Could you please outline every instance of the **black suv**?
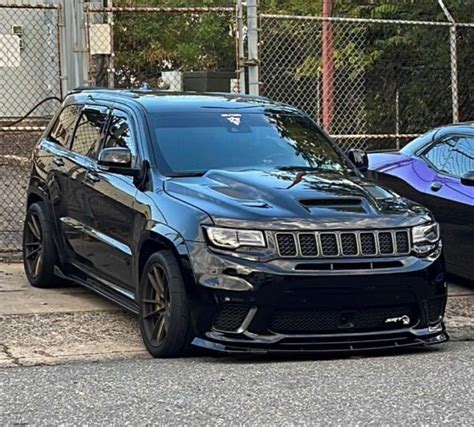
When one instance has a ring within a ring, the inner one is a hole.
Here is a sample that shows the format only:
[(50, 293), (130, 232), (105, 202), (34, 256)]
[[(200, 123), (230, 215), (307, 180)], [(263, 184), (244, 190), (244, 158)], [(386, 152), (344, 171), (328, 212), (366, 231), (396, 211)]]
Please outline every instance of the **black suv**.
[(194, 345), (227, 352), (355, 351), (438, 343), (448, 340), (442, 320), (446, 302), (446, 275), (438, 226), (428, 210), (364, 179), (365, 158), (353, 150), (347, 157), (305, 114), (290, 106), (273, 103), (264, 98), (221, 94), (182, 94), (140, 90), (104, 90), (89, 88), (70, 93), (34, 150), (24, 233), (24, 260), (27, 277), (33, 286), (46, 287), (65, 279), (77, 282), (137, 313), (145, 345), (154, 357), (171, 357), (185, 353)]

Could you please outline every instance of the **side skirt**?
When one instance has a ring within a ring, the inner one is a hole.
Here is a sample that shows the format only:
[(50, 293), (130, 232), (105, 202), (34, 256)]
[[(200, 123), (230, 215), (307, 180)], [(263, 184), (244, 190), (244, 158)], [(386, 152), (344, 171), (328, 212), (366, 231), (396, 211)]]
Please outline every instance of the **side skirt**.
[(70, 274), (65, 274), (59, 267), (55, 267), (55, 274), (59, 277), (72, 281), (87, 288), (111, 301), (112, 301), (129, 311), (135, 314), (138, 314), (138, 307), (131, 292), (116, 285), (95, 277), (92, 277), (81, 269), (75, 266), (72, 266)]

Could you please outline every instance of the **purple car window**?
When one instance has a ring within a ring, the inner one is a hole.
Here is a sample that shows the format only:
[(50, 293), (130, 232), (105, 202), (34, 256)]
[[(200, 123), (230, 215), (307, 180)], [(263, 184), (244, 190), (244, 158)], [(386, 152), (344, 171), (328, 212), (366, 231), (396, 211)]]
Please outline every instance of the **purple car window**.
[(458, 139), (457, 137), (449, 137), (442, 140), (435, 144), (426, 152), (425, 151), (424, 157), (438, 170), (445, 173), (445, 165), (452, 149), (455, 146)]
[(450, 175), (460, 178), (468, 172), (474, 171), (474, 137), (467, 137), (459, 137), (455, 145), (451, 151), (443, 169)]

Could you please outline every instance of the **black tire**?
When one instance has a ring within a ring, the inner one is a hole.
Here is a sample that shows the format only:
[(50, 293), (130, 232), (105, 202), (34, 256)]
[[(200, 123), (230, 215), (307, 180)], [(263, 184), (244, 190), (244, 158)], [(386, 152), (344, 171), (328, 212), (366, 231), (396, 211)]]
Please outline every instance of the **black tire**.
[(140, 328), (145, 346), (151, 355), (156, 358), (169, 358), (183, 356), (189, 353), (192, 329), (189, 303), (182, 274), (178, 263), (173, 253), (168, 250), (162, 250), (151, 255), (146, 264), (142, 273), (138, 291), (139, 321)]
[(28, 209), (24, 225), (23, 236), (23, 257), (24, 269), (28, 280), (31, 285), (40, 288), (47, 288), (57, 286), (57, 279), (54, 274), (54, 270), (57, 260), (57, 253), (55, 245), (52, 238), (53, 232), (51, 225), (47, 217), (45, 205), (42, 201), (30, 205)]

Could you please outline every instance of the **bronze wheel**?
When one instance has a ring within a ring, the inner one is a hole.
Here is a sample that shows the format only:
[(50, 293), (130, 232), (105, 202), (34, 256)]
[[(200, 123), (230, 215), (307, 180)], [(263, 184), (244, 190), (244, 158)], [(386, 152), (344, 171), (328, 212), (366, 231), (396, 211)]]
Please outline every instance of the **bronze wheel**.
[(151, 255), (143, 269), (138, 292), (139, 323), (145, 345), (152, 356), (157, 357), (173, 357), (180, 356), (187, 352), (192, 336), (189, 302), (182, 275), (179, 265), (173, 253), (167, 250), (162, 250)]
[(154, 346), (159, 346), (165, 339), (169, 329), (170, 317), (170, 295), (168, 281), (165, 271), (158, 265), (153, 265), (149, 272), (147, 272), (147, 281), (148, 285), (145, 292), (145, 297), (142, 301), (142, 309), (144, 325), (151, 342)]
[(43, 236), (40, 221), (36, 213), (30, 212), (26, 220), (26, 223), (24, 239), (24, 249), (25, 265), (29, 273), (33, 278), (38, 277), (41, 271), (43, 263)]

